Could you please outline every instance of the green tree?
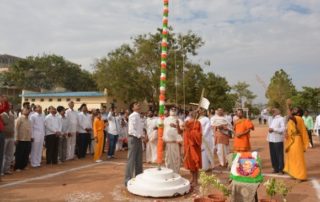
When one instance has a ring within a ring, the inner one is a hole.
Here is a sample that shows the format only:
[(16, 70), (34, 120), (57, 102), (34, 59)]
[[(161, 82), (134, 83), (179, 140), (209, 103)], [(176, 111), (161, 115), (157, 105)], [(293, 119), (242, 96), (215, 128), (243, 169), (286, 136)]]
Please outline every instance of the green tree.
[(79, 65), (73, 63), (66, 60), (61, 56), (53, 55), (44, 55), (40, 56), (30, 56), (23, 60), (18, 61), (9, 68), (9, 72), (5, 73), (5, 77), (6, 81), (20, 88), (25, 89), (32, 90), (51, 89), (58, 86), (63, 87), (69, 90), (73, 91), (77, 91), (96, 90), (96, 85), (91, 74), (87, 71), (81, 69)]
[(216, 109), (220, 107), (227, 111), (231, 112), (234, 106), (236, 99), (237, 98), (235, 94), (231, 94), (230, 92), (231, 88), (226, 79), (225, 78), (215, 74), (211, 72), (210, 72), (205, 75), (205, 81), (203, 86), (205, 87), (206, 91), (205, 90), (205, 95), (210, 101), (211, 102), (210, 107)]
[(292, 98), (293, 104), (307, 110), (318, 113), (319, 112), (320, 94), (320, 88), (304, 87), (303, 86), (302, 91), (298, 91), (296, 95)]
[(256, 94), (255, 96), (254, 93), (248, 89), (251, 86), (245, 82), (239, 82), (233, 86), (232, 87), (232, 88), (235, 92), (238, 98), (238, 102), (244, 105), (240, 106), (242, 107), (247, 105), (244, 103), (251, 104), (252, 102), (252, 100), (256, 98)]
[[(127, 101), (136, 100), (146, 100), (150, 102), (155, 106), (158, 104), (160, 69), (160, 56), (161, 30), (159, 29), (155, 34), (144, 34), (134, 37), (132, 46), (125, 44), (111, 52), (105, 57), (97, 61), (95, 65), (95, 76), (99, 89), (108, 88), (109, 92), (116, 97)], [(168, 102), (176, 102), (176, 97), (178, 97), (177, 102), (181, 102), (185, 95), (187, 103), (194, 99), (194, 92), (185, 91), (190, 94), (183, 95), (183, 85), (182, 76), (184, 70), (185, 78), (185, 83), (189, 83), (197, 84), (194, 89), (198, 90), (200, 81), (196, 80), (202, 77), (202, 70), (200, 66), (189, 61), (188, 56), (197, 54), (197, 49), (203, 45), (202, 39), (191, 32), (176, 35), (173, 31), (168, 37), (168, 47), (167, 80), (167, 89), (166, 96)]]
[(286, 100), (291, 97), (295, 95), (296, 91), (295, 87), (292, 82), (292, 80), (286, 72), (283, 69), (279, 69), (281, 70), (276, 71), (272, 78), (271, 77), (270, 83), (268, 87), (266, 92), (266, 96), (268, 99), (268, 105), (272, 107), (276, 107), (279, 108), (284, 114), (286, 107)]

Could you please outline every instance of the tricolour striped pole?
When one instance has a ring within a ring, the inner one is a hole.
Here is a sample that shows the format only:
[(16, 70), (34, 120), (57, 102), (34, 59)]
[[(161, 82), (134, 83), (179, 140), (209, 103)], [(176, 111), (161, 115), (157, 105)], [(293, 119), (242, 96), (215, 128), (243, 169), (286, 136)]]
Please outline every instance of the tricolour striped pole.
[(163, 20), (162, 18), (163, 25), (162, 32), (161, 53), (161, 62), (160, 85), (159, 106), (159, 114), (158, 133), (158, 137), (157, 158), (157, 162), (160, 168), (161, 165), (163, 160), (163, 141), (162, 136), (163, 138), (164, 120), (165, 103), (166, 81), (166, 72), (167, 66), (168, 34), (168, 26), (169, 0), (163, 0)]

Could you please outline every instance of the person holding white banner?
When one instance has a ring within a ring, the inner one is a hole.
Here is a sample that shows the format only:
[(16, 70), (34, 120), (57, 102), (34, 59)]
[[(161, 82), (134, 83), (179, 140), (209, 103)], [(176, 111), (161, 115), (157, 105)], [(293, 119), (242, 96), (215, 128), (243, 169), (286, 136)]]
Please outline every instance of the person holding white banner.
[(206, 171), (212, 168), (214, 168), (214, 160), (213, 156), (214, 148), (214, 135), (210, 122), (209, 118), (206, 116), (207, 112), (204, 108), (201, 107), (199, 111), (200, 116), (199, 119), (198, 119), (201, 124), (202, 134), (201, 157), (202, 155), (202, 169)]

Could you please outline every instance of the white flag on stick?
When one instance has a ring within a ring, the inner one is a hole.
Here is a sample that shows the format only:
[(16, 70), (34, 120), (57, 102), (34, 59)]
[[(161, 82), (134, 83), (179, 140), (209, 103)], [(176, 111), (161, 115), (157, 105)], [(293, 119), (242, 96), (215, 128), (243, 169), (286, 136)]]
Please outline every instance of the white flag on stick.
[(210, 101), (206, 98), (202, 97), (200, 101), (199, 106), (204, 109), (208, 110), (210, 105)]

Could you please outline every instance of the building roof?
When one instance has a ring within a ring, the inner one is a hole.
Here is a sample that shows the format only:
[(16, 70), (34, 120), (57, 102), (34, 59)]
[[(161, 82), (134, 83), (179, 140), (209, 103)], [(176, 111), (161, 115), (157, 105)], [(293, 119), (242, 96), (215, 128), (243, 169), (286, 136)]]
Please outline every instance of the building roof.
[[(23, 97), (98, 97), (105, 96), (102, 92), (94, 91), (85, 91), (81, 92), (52, 92), (34, 93), (35, 92), (29, 93), (25, 93), (24, 92)], [(22, 96), (21, 94), (20, 97)]]
[(18, 60), (19, 60), (23, 59), (15, 56), (4, 54), (0, 54), (0, 68), (6, 67), (11, 64), (17, 61)]

